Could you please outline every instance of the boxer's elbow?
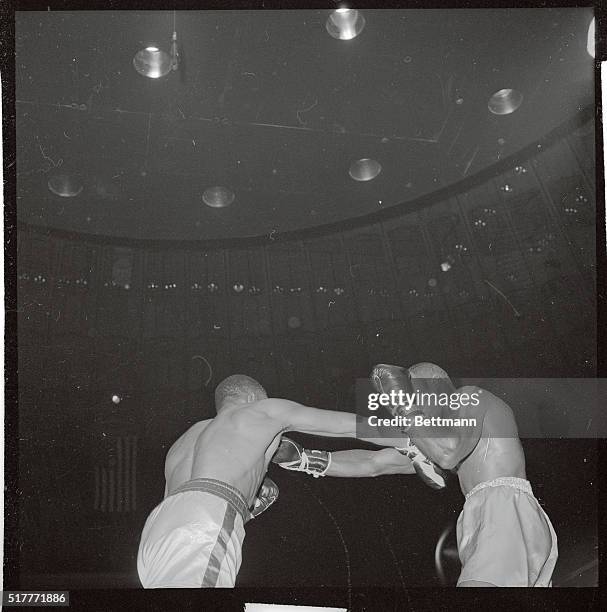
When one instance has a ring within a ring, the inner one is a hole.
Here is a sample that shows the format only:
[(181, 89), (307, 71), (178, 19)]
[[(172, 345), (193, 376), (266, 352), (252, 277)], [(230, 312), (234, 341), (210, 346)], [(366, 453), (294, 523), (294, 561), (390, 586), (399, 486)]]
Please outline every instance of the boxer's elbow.
[(453, 470), (458, 465), (459, 461), (455, 453), (447, 453), (434, 462), (440, 467), (445, 470)]
[(441, 452), (435, 457), (433, 457), (433, 461), (441, 468), (445, 470), (452, 470), (458, 465), (459, 461), (460, 449), (459, 440), (452, 438), (444, 440), (441, 446)]
[(473, 431), (460, 432), (460, 436), (446, 439), (441, 449), (442, 451), (434, 461), (443, 469), (448, 470), (454, 470), (472, 451), (478, 442), (478, 438)]

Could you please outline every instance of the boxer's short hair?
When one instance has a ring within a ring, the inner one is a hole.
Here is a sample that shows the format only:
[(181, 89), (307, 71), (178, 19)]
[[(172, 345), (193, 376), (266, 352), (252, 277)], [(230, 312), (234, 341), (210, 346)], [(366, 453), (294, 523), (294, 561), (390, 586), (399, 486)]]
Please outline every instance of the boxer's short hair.
[(240, 398), (253, 392), (256, 400), (267, 399), (267, 394), (265, 390), (258, 381), (246, 375), (236, 374), (228, 377), (219, 383), (215, 390), (215, 401), (216, 407), (219, 407), (228, 400)]

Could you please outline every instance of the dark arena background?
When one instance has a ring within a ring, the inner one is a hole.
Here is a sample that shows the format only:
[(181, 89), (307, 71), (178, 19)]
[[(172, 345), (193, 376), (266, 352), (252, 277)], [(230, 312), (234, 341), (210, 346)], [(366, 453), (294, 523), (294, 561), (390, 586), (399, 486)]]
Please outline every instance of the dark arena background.
[[(455, 377), (577, 378), (597, 375), (596, 320), (594, 63), (586, 48), (591, 9), (361, 11), (365, 28), (351, 40), (336, 40), (325, 25), (330, 11), (140, 11), (18, 12), (16, 20), (17, 238), (19, 433), (19, 582), (22, 588), (139, 588), (135, 559), (143, 522), (164, 494), (164, 457), (172, 442), (193, 422), (214, 416), (213, 389), (224, 376), (241, 372), (257, 378), (271, 394), (321, 408), (354, 411), (354, 383), (377, 363), (435, 362)], [(454, 586), (459, 567), (452, 528), (464, 502), (454, 477), (445, 492), (432, 491), (413, 476), (385, 476), (373, 479), (316, 479), (270, 467), (270, 475), (280, 487), (280, 499), (263, 517), (248, 524), (238, 586), (425, 587)], [(558, 535), (560, 556), (553, 586), (596, 586), (598, 579), (596, 439), (523, 439), (529, 478)], [(156, 79), (138, 73), (133, 58), (148, 43), (168, 49), (175, 30), (179, 52), (177, 69)], [(336, 450), (370, 445), (294, 435), (307, 445)], [(442, 571), (437, 568), (434, 552), (443, 533)], [(546, 429), (550, 431), (550, 407), (542, 406)]]

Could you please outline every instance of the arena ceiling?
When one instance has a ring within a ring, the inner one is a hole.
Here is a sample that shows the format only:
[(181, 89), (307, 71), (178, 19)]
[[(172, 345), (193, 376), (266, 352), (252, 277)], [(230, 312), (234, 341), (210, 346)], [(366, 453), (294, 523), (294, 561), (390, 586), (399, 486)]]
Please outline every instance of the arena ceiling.
[[(399, 204), (404, 211), (420, 198), (452, 186), (524, 148), (594, 102), (593, 60), (585, 50), (592, 9), (364, 10), (365, 30), (349, 41), (330, 37), (325, 26), (329, 10), (249, 11), (143, 11), (18, 12), (16, 26), (17, 211), (19, 221), (38, 226), (105, 236), (141, 239), (200, 240), (270, 235), (359, 218)], [(135, 71), (132, 58), (143, 47), (153, 44), (169, 50), (174, 20), (180, 57), (179, 69), (155, 80)], [(501, 88), (521, 91), (523, 104), (512, 114), (496, 115), (487, 108), (490, 97)], [(352, 162), (368, 157), (381, 163), (381, 173), (371, 181), (354, 181), (348, 173)], [(48, 190), (54, 175), (78, 176), (83, 190), (75, 197), (61, 197)], [(218, 185), (228, 187), (236, 196), (227, 208), (210, 208), (201, 199), (206, 189)]]

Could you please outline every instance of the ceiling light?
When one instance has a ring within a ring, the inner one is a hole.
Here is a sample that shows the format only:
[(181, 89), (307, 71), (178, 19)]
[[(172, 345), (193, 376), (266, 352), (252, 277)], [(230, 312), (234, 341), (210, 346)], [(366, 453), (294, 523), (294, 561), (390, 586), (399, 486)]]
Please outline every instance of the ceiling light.
[(173, 32), (171, 40), (170, 53), (161, 50), (156, 44), (149, 44), (144, 48), (137, 52), (133, 60), (133, 64), (137, 72), (143, 76), (154, 79), (166, 76), (169, 72), (177, 70), (179, 66), (179, 54), (177, 42), (176, 21), (176, 11), (173, 11)]
[(519, 108), (523, 100), (523, 94), (517, 90), (513, 89), (501, 89), (493, 94), (489, 100), (488, 105), (489, 110), (494, 114), (501, 115), (511, 114)]
[(296, 316), (290, 316), (288, 320), (288, 327), (292, 329), (296, 329), (300, 327), (301, 327), (301, 320)]
[(365, 19), (358, 10), (346, 8), (340, 8), (333, 11), (329, 16), (326, 22), (326, 28), (329, 34), (334, 38), (340, 40), (351, 40), (360, 34), (365, 26)]
[(374, 179), (382, 170), (381, 164), (375, 160), (367, 158), (363, 158), (352, 163), (349, 170), (349, 173), (352, 179), (362, 182)]
[(56, 195), (62, 197), (76, 197), (82, 192), (83, 188), (82, 182), (77, 175), (69, 174), (57, 174), (50, 177), (47, 184), (50, 191)]
[(235, 194), (229, 188), (221, 186), (214, 186), (205, 190), (202, 197), (204, 203), (213, 208), (223, 208), (232, 204), (235, 198)]
[(587, 51), (589, 55), (593, 58), (595, 58), (595, 19), (594, 17), (590, 23), (588, 30), (587, 45)]
[(133, 60), (133, 64), (137, 72), (143, 76), (150, 78), (155, 79), (165, 76), (171, 71), (172, 65), (172, 60), (171, 56), (154, 45), (150, 45), (136, 53)]

